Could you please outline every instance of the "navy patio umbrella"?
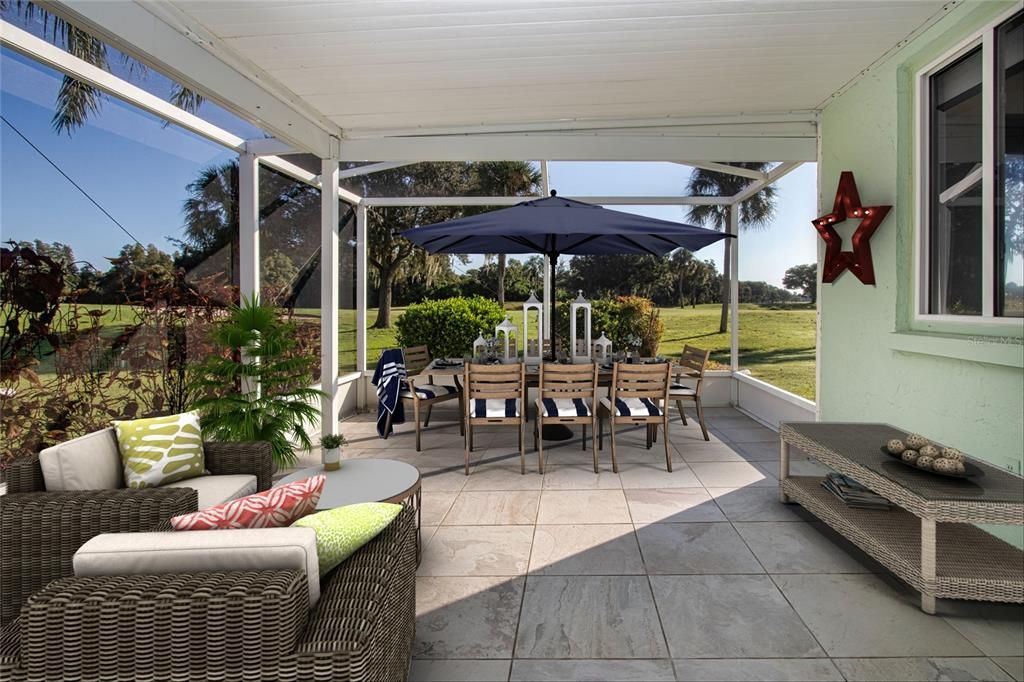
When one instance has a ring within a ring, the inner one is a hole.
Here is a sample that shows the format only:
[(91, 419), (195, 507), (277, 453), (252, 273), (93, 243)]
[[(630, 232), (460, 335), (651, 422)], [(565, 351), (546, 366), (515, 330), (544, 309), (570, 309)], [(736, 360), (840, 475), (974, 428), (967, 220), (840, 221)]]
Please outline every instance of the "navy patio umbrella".
[(663, 256), (678, 248), (695, 251), (733, 235), (685, 224), (618, 211), (558, 196), (553, 190), (550, 197), (525, 201), (511, 207), (404, 231), (400, 234), (431, 253), (466, 254), (500, 253), (511, 254), (535, 253), (547, 255), (551, 260), (552, 291), (558, 256), (565, 255), (641, 254)]

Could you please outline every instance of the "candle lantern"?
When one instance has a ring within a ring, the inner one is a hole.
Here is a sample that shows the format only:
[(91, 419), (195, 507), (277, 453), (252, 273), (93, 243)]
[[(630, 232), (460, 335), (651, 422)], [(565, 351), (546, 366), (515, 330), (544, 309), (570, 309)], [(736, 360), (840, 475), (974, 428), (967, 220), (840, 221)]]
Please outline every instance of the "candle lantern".
[(472, 350), (474, 359), (478, 361), (482, 360), (486, 354), (487, 350), (487, 340), (482, 335), (482, 330), (479, 336), (473, 343)]
[(602, 332), (601, 336), (595, 341), (593, 346), (595, 359), (603, 364), (609, 362), (612, 357), (612, 344), (611, 340), (607, 338), (604, 332)]
[[(578, 290), (578, 297), (570, 305), (570, 326), (571, 360), (574, 364), (579, 364), (592, 362), (590, 357), (592, 340), (591, 328), (592, 320), (592, 304), (583, 297), (582, 290)], [(579, 324), (579, 312), (583, 314), (582, 330)]]
[[(543, 329), (543, 303), (536, 296), (532, 290), (530, 296), (523, 306), (523, 329), (522, 334), (524, 353), (523, 361), (528, 365), (539, 365), (543, 360), (544, 350)], [(531, 312), (535, 314), (531, 322)]]
[(516, 340), (513, 335), (517, 333), (517, 329), (507, 316), (504, 321), (495, 327), (495, 341), (499, 348), (503, 349), (502, 359), (507, 361), (517, 357), (517, 351)]

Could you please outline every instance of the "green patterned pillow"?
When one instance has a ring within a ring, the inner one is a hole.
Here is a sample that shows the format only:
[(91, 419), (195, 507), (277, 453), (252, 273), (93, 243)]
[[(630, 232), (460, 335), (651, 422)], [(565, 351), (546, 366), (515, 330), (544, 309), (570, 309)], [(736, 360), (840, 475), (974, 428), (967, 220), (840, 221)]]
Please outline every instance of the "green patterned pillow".
[(395, 519), (402, 509), (402, 505), (387, 503), (359, 503), (331, 509), (306, 516), (294, 522), (293, 526), (312, 528), (316, 533), (316, 538), (320, 575), (325, 575), (341, 563), (382, 531)]
[(202, 437), (198, 413), (192, 412), (162, 417), (113, 422), (123, 465), (126, 485), (130, 488), (148, 488), (203, 475), (205, 466)]

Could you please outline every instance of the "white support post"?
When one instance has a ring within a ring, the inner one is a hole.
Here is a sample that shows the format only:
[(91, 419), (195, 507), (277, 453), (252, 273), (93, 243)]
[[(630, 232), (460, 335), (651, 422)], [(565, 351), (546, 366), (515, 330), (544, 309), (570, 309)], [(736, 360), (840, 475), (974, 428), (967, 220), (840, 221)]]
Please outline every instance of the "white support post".
[[(258, 191), (259, 171), (258, 159), (255, 155), (243, 152), (239, 154), (239, 260), (238, 267), (240, 302), (257, 299), (260, 289), (259, 208), (259, 195)], [(243, 378), (241, 388), (244, 393), (258, 393), (260, 388), (258, 382), (248, 378)], [(247, 362), (258, 362), (258, 358), (245, 357), (243, 352), (243, 359)]]
[[(543, 255), (543, 290), (542, 294), (543, 306), (543, 326), (540, 353), (541, 357), (545, 355), (543, 344), (544, 340), (551, 340), (552, 353), (555, 349), (551, 334), (551, 303), (552, 299), (550, 261), (548, 255)], [(542, 196), (546, 197), (550, 195), (548, 165), (548, 161), (540, 161), (540, 167)]]
[(337, 434), (339, 430), (338, 420), (341, 407), (337, 381), (339, 368), (338, 351), (340, 298), (339, 293), (339, 201), (338, 184), (339, 162), (337, 158), (322, 159), (321, 185), (321, 389), (324, 393), (321, 406), (321, 434)]
[[(738, 262), (738, 238), (728, 239), (730, 250), (729, 257), (730, 265), (730, 367), (733, 374), (739, 371), (739, 285)], [(737, 203), (730, 206), (729, 215), (729, 233), (734, 236), (739, 234), (739, 223), (740, 205)], [(735, 388), (735, 381), (732, 382)]]
[[(355, 213), (356, 251), (356, 371), (365, 372), (368, 360), (367, 347), (367, 326), (368, 226), (367, 206), (362, 202), (357, 205)], [(358, 405), (361, 410), (365, 406), (366, 400), (365, 382), (361, 382), (358, 394)]]

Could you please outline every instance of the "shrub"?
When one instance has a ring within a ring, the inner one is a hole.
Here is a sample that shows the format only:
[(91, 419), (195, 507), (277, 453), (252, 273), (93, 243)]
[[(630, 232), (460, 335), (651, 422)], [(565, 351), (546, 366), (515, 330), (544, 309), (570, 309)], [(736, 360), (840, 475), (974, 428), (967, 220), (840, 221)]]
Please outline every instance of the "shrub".
[[(659, 311), (650, 299), (637, 296), (620, 296), (612, 299), (599, 299), (592, 301), (592, 335), (595, 340), (604, 332), (612, 342), (614, 351), (627, 350), (634, 338), (640, 339), (640, 354), (650, 358), (656, 355), (664, 332), (664, 323), (660, 319)], [(569, 321), (570, 302), (564, 301), (558, 305), (558, 334), (562, 349), (568, 347)]]
[(494, 301), (478, 296), (467, 298), (460, 297), (438, 300), (430, 300), (410, 305), (396, 323), (397, 331), (397, 342), (404, 347), (426, 345), (434, 357), (460, 357), (471, 352), (473, 342), (481, 332), (486, 336), (492, 335), (494, 327), (504, 319), (505, 311)]

